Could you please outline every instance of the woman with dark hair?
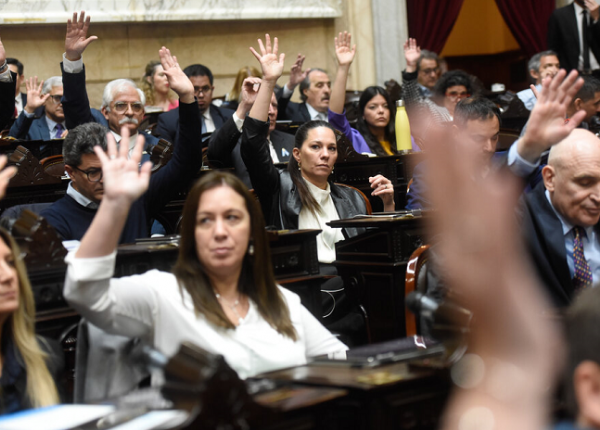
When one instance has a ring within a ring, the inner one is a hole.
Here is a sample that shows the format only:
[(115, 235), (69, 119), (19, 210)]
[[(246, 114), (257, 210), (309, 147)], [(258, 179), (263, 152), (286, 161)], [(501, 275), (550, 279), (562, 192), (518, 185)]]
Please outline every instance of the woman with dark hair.
[[(138, 168), (143, 144), (139, 138), (131, 159), (127, 158), (127, 137), (118, 154), (114, 140), (109, 134), (107, 155), (97, 146), (96, 152), (102, 163), (104, 183), (104, 195), (97, 213), (78, 250), (66, 258), (69, 265), (65, 287), (65, 297), (85, 318), (106, 331), (138, 338), (169, 356), (176, 354), (182, 341), (190, 341), (213, 353), (222, 355), (242, 379), (267, 371), (306, 363), (308, 357), (348, 349), (324, 328), (301, 304), (298, 296), (276, 285), (273, 274), (263, 218), (254, 198), (240, 180), (228, 173), (214, 172), (203, 177), (191, 190), (184, 207), (179, 254), (173, 273), (151, 271), (142, 275), (112, 279), (115, 261), (115, 250), (131, 204), (144, 192), (149, 183), (150, 164)], [(181, 99), (183, 104), (194, 100), (193, 86), (169, 54), (161, 52), (169, 66), (167, 72), (177, 76), (187, 87)]]
[[(26, 409), (53, 405), (60, 401), (55, 381), (59, 378), (64, 363), (62, 353), (57, 343), (47, 339), (43, 339), (35, 335), (35, 308), (34, 297), (23, 260), (18, 245), (5, 229), (0, 229), (0, 367), (1, 371), (0, 382), (0, 414), (11, 413)], [(10, 167), (0, 172), (0, 199), (3, 195), (9, 180), (14, 174), (14, 167)], [(2, 156), (0, 160), (0, 170), (6, 164), (6, 157)]]
[[(275, 84), (283, 69), (283, 59), (277, 59), (277, 38), (272, 50), (267, 36), (267, 48), (261, 44), (261, 54), (252, 50), (262, 67), (263, 79), (253, 106), (244, 123), (242, 138), (241, 153), (268, 223), (282, 229), (315, 228), (323, 231), (317, 237), (317, 247), (319, 262), (330, 263), (335, 259), (335, 243), (344, 238), (341, 230), (329, 227), (326, 223), (331, 220), (346, 218), (367, 213), (362, 195), (353, 189), (336, 185), (328, 180), (338, 156), (335, 130), (329, 123), (322, 121), (309, 121), (299, 128), (295, 136), (295, 146), (286, 171), (277, 169), (271, 161), (267, 138), (269, 105)], [(385, 211), (394, 211), (394, 190), (389, 180), (381, 175), (370, 178), (373, 194), (382, 198)], [(359, 229), (347, 229), (346, 233), (353, 237), (359, 233)]]
[(355, 150), (360, 153), (371, 153), (381, 156), (396, 154), (395, 133), (395, 108), (389, 94), (383, 87), (371, 86), (364, 90), (359, 100), (358, 119), (356, 129), (351, 127), (345, 115), (344, 105), (348, 72), (355, 55), (356, 47), (350, 48), (351, 36), (348, 32), (340, 33), (335, 39), (335, 45), (338, 68), (336, 78), (332, 89), (328, 114), (329, 122), (337, 129), (343, 132), (351, 141)]

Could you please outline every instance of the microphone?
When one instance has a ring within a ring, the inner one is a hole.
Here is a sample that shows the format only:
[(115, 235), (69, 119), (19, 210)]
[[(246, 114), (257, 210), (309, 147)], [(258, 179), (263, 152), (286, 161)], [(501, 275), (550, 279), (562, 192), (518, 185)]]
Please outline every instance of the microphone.
[(407, 295), (405, 303), (408, 309), (415, 314), (431, 320), (435, 324), (448, 324), (460, 327), (468, 327), (473, 317), (472, 312), (465, 308), (449, 300), (445, 300), (439, 303), (429, 296), (419, 292), (413, 291)]

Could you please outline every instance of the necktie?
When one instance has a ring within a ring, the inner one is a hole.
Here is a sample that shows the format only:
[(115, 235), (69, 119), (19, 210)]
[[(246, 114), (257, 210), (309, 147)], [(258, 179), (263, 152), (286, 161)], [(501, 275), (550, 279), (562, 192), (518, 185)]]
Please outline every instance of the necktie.
[(574, 237), (573, 251), (574, 269), (573, 285), (576, 291), (582, 289), (592, 286), (592, 276), (590, 268), (586, 260), (584, 255), (582, 238), (583, 230), (581, 227), (573, 227)]
[(589, 32), (587, 15), (587, 11), (585, 9), (582, 13), (582, 31), (583, 53), (583, 68), (585, 73), (589, 72), (591, 68), (590, 63), (589, 36)]
[(57, 123), (55, 127), (55, 134), (54, 138), (57, 139), (61, 138), (64, 130), (64, 128), (61, 123)]

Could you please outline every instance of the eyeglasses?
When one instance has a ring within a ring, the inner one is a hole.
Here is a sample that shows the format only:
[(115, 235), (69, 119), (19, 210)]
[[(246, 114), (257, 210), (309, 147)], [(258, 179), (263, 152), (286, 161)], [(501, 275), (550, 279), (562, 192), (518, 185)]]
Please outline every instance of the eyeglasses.
[(50, 95), (49, 98), (55, 104), (59, 104), (61, 103), (62, 95)]
[(471, 94), (465, 91), (461, 92), (454, 91), (453, 91), (446, 92), (445, 96), (454, 101), (458, 99), (460, 100), (471, 96)]
[(211, 92), (212, 91), (212, 87), (207, 85), (206, 86), (200, 87), (194, 87), (194, 94), (195, 96), (199, 96), (200, 93), (207, 94)]
[(114, 111), (120, 114), (124, 113), (128, 110), (129, 106), (134, 113), (139, 113), (143, 111), (144, 107), (142, 103), (140, 102), (115, 102), (114, 105)]
[(93, 169), (84, 170), (77, 168), (79, 167), (71, 166), (75, 169), (86, 175), (88, 180), (91, 182), (97, 182), (101, 181), (103, 176), (102, 171), (102, 169), (97, 169), (99, 168)]
[(434, 68), (420, 69), (420, 72), (426, 75), (432, 74), (436, 74), (440, 71), (439, 67)]

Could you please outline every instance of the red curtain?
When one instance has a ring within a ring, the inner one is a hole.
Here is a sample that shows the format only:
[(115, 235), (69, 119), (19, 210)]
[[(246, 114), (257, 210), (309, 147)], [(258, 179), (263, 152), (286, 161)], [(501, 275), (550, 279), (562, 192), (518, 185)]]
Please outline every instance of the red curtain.
[(504, 19), (515, 38), (525, 53), (530, 57), (536, 53), (547, 49), (547, 26), (550, 16), (555, 8), (555, 0), (496, 0), (496, 3)]
[[(407, 0), (407, 9), (409, 32), (410, 37), (415, 38), (421, 48), (430, 50), (439, 54), (442, 50), (456, 20), (464, 0)], [(522, 0), (514, 0), (518, 2)]]

